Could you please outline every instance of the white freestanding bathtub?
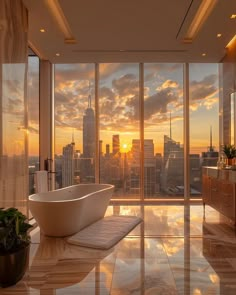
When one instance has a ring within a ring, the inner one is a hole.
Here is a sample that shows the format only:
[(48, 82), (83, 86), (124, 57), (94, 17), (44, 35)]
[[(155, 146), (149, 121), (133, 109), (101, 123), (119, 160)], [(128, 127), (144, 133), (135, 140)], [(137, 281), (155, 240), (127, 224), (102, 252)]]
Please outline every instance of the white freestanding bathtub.
[(104, 217), (108, 205), (114, 189), (114, 185), (104, 184), (79, 184), (52, 191), (33, 194), (29, 196), (29, 208), (32, 214), (39, 226), (42, 233), (47, 236), (62, 237), (72, 235), (96, 221)]

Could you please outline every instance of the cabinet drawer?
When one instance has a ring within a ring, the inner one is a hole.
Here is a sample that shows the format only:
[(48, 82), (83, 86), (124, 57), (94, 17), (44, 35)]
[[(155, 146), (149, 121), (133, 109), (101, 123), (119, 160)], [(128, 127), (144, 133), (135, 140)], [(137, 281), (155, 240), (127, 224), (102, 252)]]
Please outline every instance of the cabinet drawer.
[(220, 208), (220, 212), (226, 216), (232, 219), (235, 219), (235, 207), (234, 188), (234, 184), (226, 182), (221, 182), (221, 197)]

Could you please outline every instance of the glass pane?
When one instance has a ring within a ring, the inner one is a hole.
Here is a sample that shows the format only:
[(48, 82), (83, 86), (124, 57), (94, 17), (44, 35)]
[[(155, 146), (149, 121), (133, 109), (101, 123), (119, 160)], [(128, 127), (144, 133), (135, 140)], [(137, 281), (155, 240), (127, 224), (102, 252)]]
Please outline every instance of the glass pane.
[(152, 63), (148, 64), (144, 64), (144, 143), (144, 198), (182, 197), (184, 193), (184, 168), (183, 145), (183, 64), (165, 64)]
[(29, 173), (29, 194), (33, 194), (35, 192), (34, 183), (34, 172), (40, 170), (39, 163), (39, 58), (36, 56), (28, 56), (28, 74), (27, 78), (28, 84), (28, 132), (29, 130), (28, 143), (29, 141), (28, 149), (29, 159), (28, 157)]
[(25, 215), (26, 213), (25, 199), (28, 194), (27, 179), (28, 175), (27, 174), (27, 128), (25, 112), (25, 76), (26, 65), (22, 63), (2, 64), (1, 70), (2, 72), (2, 88), (1, 107), (0, 130), (1, 128), (0, 143), (0, 192), (1, 198), (0, 207), (8, 207), (15, 206), (20, 208)]
[(95, 154), (95, 110), (94, 87), (95, 71), (94, 64), (75, 64), (65, 65), (55, 65), (55, 159), (56, 181), (56, 188), (66, 187), (74, 184), (94, 182), (95, 180), (94, 158)]
[(100, 183), (110, 183), (115, 185), (115, 192), (113, 195), (114, 198), (139, 198), (140, 188), (140, 178), (139, 147), (140, 143), (139, 124), (139, 64), (100, 64), (99, 71), (100, 71), (99, 92), (100, 144)]
[(202, 166), (216, 166), (217, 164), (219, 153), (219, 105), (218, 64), (194, 64), (189, 64), (189, 74), (190, 106), (190, 180), (191, 194), (193, 197), (197, 197), (201, 196), (202, 188), (202, 176), (201, 172)]

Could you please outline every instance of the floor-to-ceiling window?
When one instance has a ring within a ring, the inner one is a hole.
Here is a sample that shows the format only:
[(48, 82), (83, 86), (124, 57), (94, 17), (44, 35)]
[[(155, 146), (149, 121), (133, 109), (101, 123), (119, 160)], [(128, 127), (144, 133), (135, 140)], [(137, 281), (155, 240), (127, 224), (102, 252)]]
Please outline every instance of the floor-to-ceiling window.
[(28, 71), (27, 80), (28, 86), (27, 90), (28, 100), (28, 155), (29, 177), (29, 194), (35, 193), (34, 180), (34, 172), (40, 170), (39, 163), (39, 58), (31, 53), (30, 49), (30, 54), (28, 58)]
[(213, 64), (206, 63), (204, 64), (194, 63), (189, 64), (189, 96), (190, 100), (189, 104), (190, 130), (190, 188), (191, 188), (190, 192), (192, 197), (201, 195), (202, 189), (202, 176), (201, 172), (202, 166), (216, 166), (219, 155), (219, 85), (218, 64)]
[(66, 187), (73, 184), (95, 182), (95, 163), (94, 159), (95, 155), (95, 99), (94, 95), (95, 75), (95, 64), (77, 64), (65, 65), (55, 65), (55, 154), (56, 188)]
[[(180, 63), (146, 63), (142, 64), (134, 63), (101, 63), (96, 66), (91, 64), (55, 65), (55, 153), (56, 175), (56, 188), (67, 186), (72, 184), (94, 182), (111, 183), (115, 185), (115, 191), (113, 197), (117, 199), (151, 199), (184, 197), (184, 126), (185, 122), (183, 114), (184, 104), (183, 87), (184, 83), (189, 83), (190, 143), (189, 167), (190, 179), (190, 195), (199, 197), (201, 193), (201, 165), (208, 165), (207, 158), (209, 149), (214, 158), (214, 166), (218, 157), (217, 147), (219, 139), (218, 94), (218, 64), (189, 64), (189, 76), (184, 82), (183, 73), (184, 65)], [(99, 165), (97, 179), (95, 179), (95, 165)], [(96, 148), (99, 159), (95, 160)]]
[(144, 64), (144, 198), (177, 197), (183, 196), (184, 192), (184, 175), (183, 130), (183, 64), (155, 63)]
[(99, 112), (100, 152), (100, 182), (105, 183), (111, 183), (115, 185), (114, 198), (139, 198), (140, 194), (140, 156), (139, 107), (139, 64), (117, 64), (99, 64)]

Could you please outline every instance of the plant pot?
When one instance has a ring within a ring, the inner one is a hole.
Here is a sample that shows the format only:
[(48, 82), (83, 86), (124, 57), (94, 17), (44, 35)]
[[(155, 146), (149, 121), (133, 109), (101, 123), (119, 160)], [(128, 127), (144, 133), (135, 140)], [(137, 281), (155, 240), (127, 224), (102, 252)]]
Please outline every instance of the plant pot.
[(11, 254), (0, 254), (0, 286), (5, 288), (6, 287), (13, 285), (15, 285), (24, 275), (28, 266), (29, 260), (29, 256), (30, 244), (28, 244), (28, 245)]
[(232, 166), (233, 164), (233, 160), (235, 159), (231, 158), (227, 158), (226, 161), (226, 165), (228, 166)]

